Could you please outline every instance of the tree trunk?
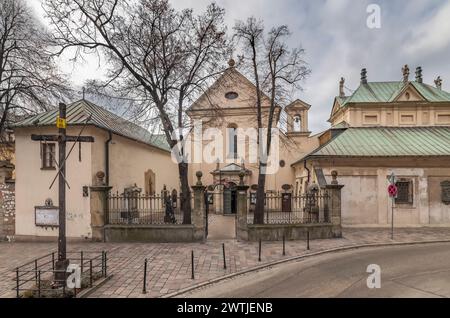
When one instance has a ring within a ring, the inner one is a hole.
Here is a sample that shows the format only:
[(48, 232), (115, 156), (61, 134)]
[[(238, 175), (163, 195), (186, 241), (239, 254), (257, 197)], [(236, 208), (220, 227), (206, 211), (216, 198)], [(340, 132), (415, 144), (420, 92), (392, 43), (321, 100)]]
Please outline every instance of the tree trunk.
[(183, 224), (191, 224), (191, 192), (189, 187), (188, 176), (188, 164), (184, 162), (180, 162), (178, 165), (179, 171), (179, 176), (181, 188), (180, 199), (180, 207), (183, 212)]
[(265, 173), (262, 173), (264, 168), (261, 164), (261, 162), (260, 161), (259, 168), (258, 182), (257, 185), (258, 185), (256, 197), (256, 203), (254, 215), (254, 224), (264, 224), (264, 220), (265, 192), (265, 187), (266, 177)]

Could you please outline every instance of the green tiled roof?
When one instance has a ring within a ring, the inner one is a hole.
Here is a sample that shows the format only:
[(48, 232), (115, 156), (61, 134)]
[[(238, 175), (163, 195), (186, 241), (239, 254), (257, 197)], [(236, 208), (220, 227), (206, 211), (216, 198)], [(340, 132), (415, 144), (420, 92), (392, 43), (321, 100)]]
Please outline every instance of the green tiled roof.
[(344, 98), (339, 97), (337, 98), (341, 106), (344, 106), (349, 103), (367, 103), (376, 102), (380, 103), (394, 101), (395, 99), (407, 85), (411, 84), (428, 102), (450, 102), (450, 93), (424, 83), (419, 83), (415, 81), (409, 82), (406, 84), (402, 81), (398, 81), (396, 82), (370, 82), (366, 84), (361, 84), (355, 92), (351, 96)]
[(397, 157), (412, 156), (416, 157), (429, 156), (450, 156), (450, 127), (376, 127), (358, 128), (349, 128), (336, 137), (309, 154), (307, 157)]
[[(152, 134), (147, 130), (97, 105), (85, 100), (81, 100), (67, 106), (67, 121), (68, 125), (84, 125), (90, 115), (90, 119), (86, 124), (110, 131), (115, 134), (140, 142), (147, 144), (166, 151), (170, 151), (170, 147), (167, 143), (164, 135), (160, 135)], [(56, 118), (58, 114), (58, 109), (54, 109), (38, 115), (25, 119), (13, 125), (13, 128), (18, 127), (55, 126)]]

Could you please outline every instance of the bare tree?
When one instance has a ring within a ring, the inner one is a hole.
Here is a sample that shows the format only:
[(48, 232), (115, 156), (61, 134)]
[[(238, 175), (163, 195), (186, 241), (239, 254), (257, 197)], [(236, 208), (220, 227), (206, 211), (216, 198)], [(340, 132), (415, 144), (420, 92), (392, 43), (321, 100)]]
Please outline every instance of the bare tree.
[[(234, 28), (235, 36), (241, 44), (244, 54), (241, 58), (251, 71), (256, 89), (256, 111), (258, 131), (258, 184), (254, 217), (254, 224), (264, 224), (264, 203), (267, 163), (271, 150), (273, 133), (272, 129), (276, 125), (278, 113), (277, 108), (288, 104), (289, 95), (296, 89), (301, 89), (300, 82), (311, 72), (302, 58), (304, 50), (300, 48), (290, 49), (286, 42), (290, 34), (288, 27), (284, 25), (273, 28), (265, 35), (263, 22), (251, 17), (246, 22), (238, 21)], [(269, 98), (267, 116), (265, 113), (263, 97)], [(267, 128), (267, 133), (264, 137), (261, 128)]]
[(103, 87), (114, 87), (115, 92), (135, 101), (134, 106), (140, 106), (138, 113), (152, 116), (156, 114), (159, 119), (168, 143), (181, 159), (178, 165), (181, 191), (181, 205), (184, 212), (183, 223), (187, 224), (191, 223), (191, 211), (190, 190), (188, 180), (188, 165), (184, 142), (186, 117), (185, 110), (195, 96), (201, 93), (212, 78), (220, 74), (225, 58), (229, 55), (226, 39), (226, 28), (224, 24), (224, 10), (214, 4), (209, 5), (204, 13), (196, 16), (192, 10), (177, 11), (170, 6), (167, 0), (139, 0), (135, 1), (117, 0), (45, 0), (45, 9), (55, 29), (54, 37), (60, 53), (68, 50), (73, 52), (74, 61), (83, 57), (83, 53), (96, 53), (105, 58), (109, 67), (108, 79), (102, 83)]
[(0, 133), (3, 138), (5, 134), (5, 129), (9, 124), (26, 115), (48, 109), (51, 105), (55, 105), (56, 98), (65, 97), (69, 92), (65, 84), (65, 80), (56, 67), (51, 57), (52, 53), (48, 50), (50, 42), (46, 32), (33, 15), (22, 0), (1, 0), (0, 5)]

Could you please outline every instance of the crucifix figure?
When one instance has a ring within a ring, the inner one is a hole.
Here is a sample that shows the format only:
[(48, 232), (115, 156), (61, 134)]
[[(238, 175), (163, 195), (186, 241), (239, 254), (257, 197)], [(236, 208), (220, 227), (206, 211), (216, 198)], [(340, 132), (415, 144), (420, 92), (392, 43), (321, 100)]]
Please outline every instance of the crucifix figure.
[(58, 142), (59, 153), (58, 168), (58, 172), (56, 177), (58, 177), (59, 222), (58, 249), (58, 260), (55, 265), (58, 274), (55, 274), (55, 281), (65, 277), (65, 271), (70, 262), (66, 257), (66, 184), (68, 185), (66, 178), (66, 161), (70, 155), (72, 148), (66, 157), (66, 142), (74, 142), (74, 144), (84, 142), (94, 142), (94, 138), (91, 136), (80, 136), (83, 129), (81, 131), (79, 136), (66, 136), (66, 105), (63, 103), (59, 103), (59, 117), (57, 117), (56, 123), (59, 133), (58, 135), (32, 135), (31, 140), (48, 142), (49, 141)]

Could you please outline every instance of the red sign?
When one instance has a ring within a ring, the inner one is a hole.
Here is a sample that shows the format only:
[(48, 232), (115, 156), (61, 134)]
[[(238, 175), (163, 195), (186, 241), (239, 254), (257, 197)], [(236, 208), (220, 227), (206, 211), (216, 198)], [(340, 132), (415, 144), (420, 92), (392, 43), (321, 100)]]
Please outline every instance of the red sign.
[(394, 184), (390, 184), (388, 188), (388, 192), (390, 197), (396, 197), (398, 193), (398, 189), (396, 185)]

